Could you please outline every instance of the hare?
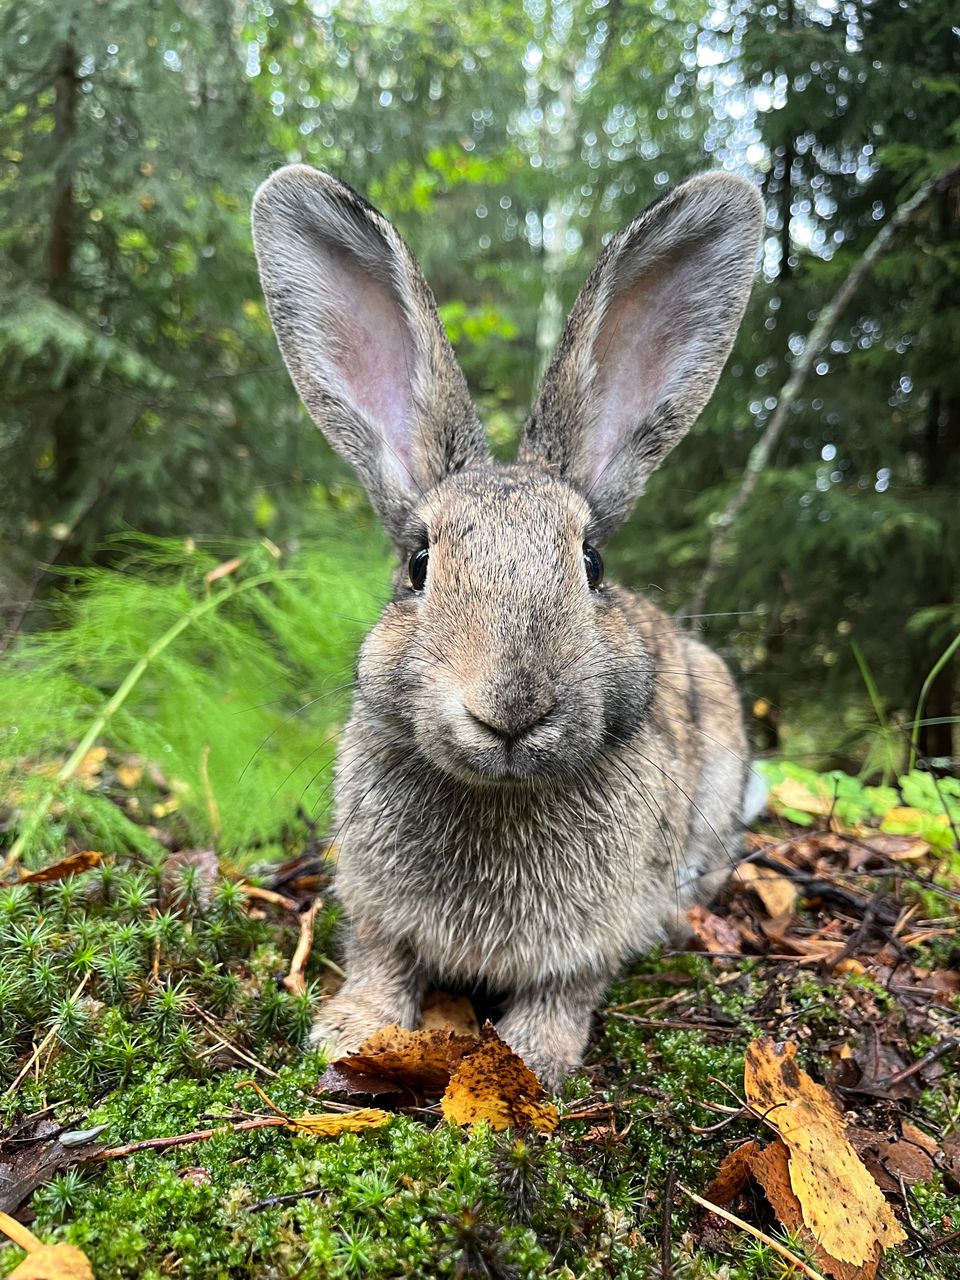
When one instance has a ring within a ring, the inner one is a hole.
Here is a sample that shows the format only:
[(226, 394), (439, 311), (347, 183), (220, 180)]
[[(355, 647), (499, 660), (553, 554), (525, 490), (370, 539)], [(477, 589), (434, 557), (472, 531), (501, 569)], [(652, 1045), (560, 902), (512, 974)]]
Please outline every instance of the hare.
[(283, 358), (311, 417), (360, 477), (400, 556), (391, 600), (359, 651), (355, 699), (335, 770), (334, 795), (340, 848), (335, 887), (348, 923), (346, 982), (324, 1007), (310, 1038), (332, 1052), (349, 1052), (383, 1024), (414, 1026), (429, 982), (495, 991), (503, 1009), (498, 1032), (553, 1089), (582, 1061), (594, 1011), (621, 966), (682, 926), (688, 907), (714, 894), (729, 874), (749, 769), (738, 692), (724, 663), (648, 602), (606, 580), (600, 548), (628, 515), (647, 478), (703, 410), (726, 360), (748, 299), (762, 222), (762, 202), (749, 182), (723, 173), (703, 174), (671, 190), (611, 239), (579, 295), (524, 430), (516, 462), (495, 462), (420, 268), (392, 225), (353, 190), (327, 173), (293, 164), (271, 175), (254, 197), (253, 228), (262, 285)]

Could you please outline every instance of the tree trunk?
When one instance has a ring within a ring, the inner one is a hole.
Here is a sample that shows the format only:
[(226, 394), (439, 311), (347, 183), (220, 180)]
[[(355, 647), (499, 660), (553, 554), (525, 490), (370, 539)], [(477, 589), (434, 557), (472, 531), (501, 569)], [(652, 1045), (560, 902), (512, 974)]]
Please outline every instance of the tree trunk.
[[(55, 98), (53, 135), (54, 162), (49, 229), (45, 257), (46, 281), (49, 295), (61, 305), (68, 305), (71, 291), (74, 248), (74, 195), (75, 147), (78, 88), (77, 56), (72, 29), (59, 51), (53, 81)], [(53, 446), (53, 487), (49, 515), (58, 520), (75, 495), (78, 481), (79, 458), (78, 443), (74, 426), (75, 411), (76, 374), (71, 370), (64, 379), (58, 404), (48, 424)]]
[[(937, 389), (931, 396), (926, 425), (924, 457), (924, 484), (930, 488), (947, 484), (960, 451), (960, 396), (943, 396)], [(921, 715), (922, 719), (937, 722), (921, 725), (919, 737), (919, 753), (922, 758), (944, 759), (953, 756), (953, 717), (955, 700), (957, 663), (955, 658), (943, 667), (931, 684)], [(949, 560), (944, 556), (930, 567), (924, 603), (950, 605), (956, 601), (956, 583)], [(919, 656), (918, 689), (946, 646), (941, 634), (935, 644), (926, 639)], [(937, 310), (945, 309), (951, 302), (945, 289)], [(947, 233), (949, 225), (945, 221), (943, 230)]]
[(78, 84), (76, 63), (77, 57), (71, 34), (60, 48), (53, 84), (55, 94), (53, 144), (55, 156), (50, 225), (46, 254), (46, 276), (50, 295), (61, 301), (69, 286), (73, 256), (73, 185), (75, 161), (73, 147), (76, 131), (76, 115)]

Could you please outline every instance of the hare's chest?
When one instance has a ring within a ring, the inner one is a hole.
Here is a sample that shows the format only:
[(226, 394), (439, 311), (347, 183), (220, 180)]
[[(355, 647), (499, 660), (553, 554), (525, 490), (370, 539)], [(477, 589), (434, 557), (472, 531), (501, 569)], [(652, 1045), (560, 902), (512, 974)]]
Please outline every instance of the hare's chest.
[(601, 838), (567, 822), (563, 813), (533, 816), (502, 806), (487, 809), (466, 807), (460, 812), (408, 814), (400, 834), (372, 818), (358, 820), (342, 849), (336, 887), (350, 917), (372, 920), (390, 937), (404, 940), (417, 955), (423, 967), (442, 977), (466, 981), (480, 977), (495, 987), (513, 987), (543, 977), (621, 961), (630, 947), (614, 857), (622, 868), (623, 850), (609, 850)]

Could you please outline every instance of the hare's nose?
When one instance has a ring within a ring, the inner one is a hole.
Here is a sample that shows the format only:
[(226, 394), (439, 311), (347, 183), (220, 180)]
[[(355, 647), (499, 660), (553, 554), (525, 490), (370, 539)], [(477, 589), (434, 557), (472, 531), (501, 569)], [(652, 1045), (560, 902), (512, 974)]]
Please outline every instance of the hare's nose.
[(465, 701), (465, 709), (472, 721), (495, 735), (508, 745), (518, 740), (546, 721), (556, 708), (556, 692), (532, 673), (522, 671), (509, 678), (504, 678), (487, 685), (480, 694)]
[(521, 720), (513, 719), (508, 722), (490, 715), (482, 716), (477, 714), (466, 706), (467, 714), (472, 722), (501, 739), (505, 745), (511, 745), (547, 720), (557, 704), (553, 703), (545, 711), (535, 712), (532, 716)]

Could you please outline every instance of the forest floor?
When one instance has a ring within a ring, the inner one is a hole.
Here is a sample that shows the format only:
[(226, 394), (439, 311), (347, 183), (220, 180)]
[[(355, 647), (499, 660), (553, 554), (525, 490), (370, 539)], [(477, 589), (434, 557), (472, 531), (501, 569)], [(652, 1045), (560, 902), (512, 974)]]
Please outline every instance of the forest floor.
[[(64, 844), (64, 864), (11, 870), (0, 892), (0, 1207), (46, 1243), (81, 1249), (98, 1280), (206, 1277), (677, 1277), (770, 1280), (796, 1274), (838, 1278), (960, 1276), (960, 865), (956, 844), (960, 786), (915, 773), (893, 788), (863, 788), (857, 780), (781, 766), (773, 771), (770, 811), (746, 840), (744, 859), (721, 902), (691, 915), (692, 947), (645, 957), (609, 992), (585, 1066), (553, 1103), (501, 1049), (492, 1087), (462, 1074), (481, 1049), (461, 1046), (444, 1070), (423, 1070), (428, 1036), (379, 1073), (326, 1075), (321, 1055), (300, 1048), (320, 998), (337, 983), (336, 910), (325, 901), (332, 856), (306, 827), (288, 837), (286, 866), (181, 847), (175, 809), (141, 765), (95, 749), (83, 766), (86, 785), (145, 815), (162, 853), (105, 857)], [(67, 1276), (63, 1248), (23, 1275)], [(7, 1274), (25, 1255), (15, 1243), (0, 1246), (0, 1273)], [(456, 1007), (456, 1032), (469, 1035), (470, 1012)], [(457, 1080), (467, 1111), (449, 1105)], [(434, 1031), (431, 1044), (454, 1042), (453, 1032)]]

